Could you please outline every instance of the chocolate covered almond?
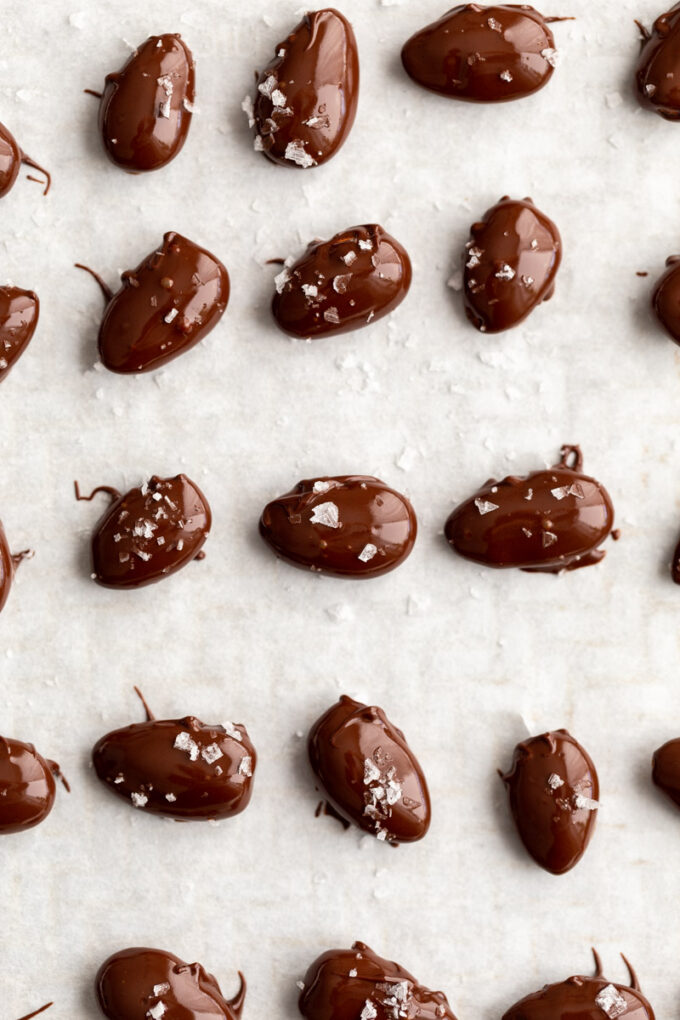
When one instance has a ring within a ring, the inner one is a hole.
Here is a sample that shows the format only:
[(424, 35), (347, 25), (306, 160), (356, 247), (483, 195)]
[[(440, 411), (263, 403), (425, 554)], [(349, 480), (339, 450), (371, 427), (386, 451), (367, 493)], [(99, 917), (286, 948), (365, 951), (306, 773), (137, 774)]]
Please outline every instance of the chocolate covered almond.
[(190, 126), (195, 96), (195, 68), (192, 53), (177, 33), (149, 37), (131, 56), (121, 70), (107, 75), (99, 112), (99, 127), (106, 153), (114, 164), (131, 173), (152, 171), (166, 166), (182, 149)]
[(561, 982), (547, 985), (541, 990), (525, 997), (504, 1013), (502, 1020), (619, 1020), (655, 1020), (654, 1013), (647, 999), (642, 995), (636, 975), (627, 960), (623, 957), (630, 973), (630, 986), (609, 982), (603, 975), (601, 962), (597, 953), (593, 949), (596, 965), (595, 977), (573, 976)]
[(407, 498), (372, 476), (350, 475), (303, 480), (294, 489), (267, 504), (262, 513), (259, 524), (260, 535), (278, 556), (294, 566), (337, 576), (362, 578), (379, 576), (399, 566), (411, 552), (416, 538), (417, 524), (415, 513)]
[(51, 181), (50, 174), (40, 166), (30, 157), (21, 150), (13, 135), (4, 125), (0, 123), (0, 198), (4, 197), (15, 184), (21, 165), (26, 165), (42, 173), (46, 178), (44, 194), (48, 193)]
[(192, 348), (217, 325), (227, 306), (230, 289), (228, 272), (216, 256), (175, 232), (164, 234), (162, 246), (149, 254), (137, 267), (122, 274), (122, 287), (114, 294), (97, 274), (83, 266), (99, 283), (107, 304), (99, 331), (98, 345), (101, 361), (110, 371), (125, 374), (153, 371)]
[(109, 496), (111, 504), (95, 527), (91, 544), (94, 581), (104, 586), (114, 588), (134, 588), (157, 582), (176, 572), (197, 557), (208, 535), (212, 521), (210, 508), (199, 487), (183, 474), (164, 479), (154, 476), (147, 482), (122, 494), (112, 487), (100, 486), (87, 497), (81, 496), (76, 484), (76, 498), (90, 500), (101, 491)]
[(239, 1020), (246, 995), (246, 981), (239, 971), (240, 988), (236, 996), (229, 1000), (225, 998), (215, 977), (205, 971), (199, 963), (188, 964), (170, 952), (151, 948), (135, 947), (116, 952), (102, 964), (96, 977), (95, 989), (100, 1009), (109, 1020), (193, 1020)]
[(59, 765), (43, 757), (32, 744), (0, 736), (0, 835), (24, 831), (37, 825), (46, 819), (53, 807), (56, 795), (55, 775), (61, 778), (68, 791), (68, 785), (61, 775)]
[(11, 286), (2, 286), (0, 290), (0, 382), (6, 377), (15, 363), (25, 351), (34, 334), (39, 319), (39, 299), (34, 292)]
[(567, 872), (577, 864), (585, 852), (593, 833), (597, 815), (599, 790), (598, 776), (592, 760), (583, 747), (565, 730), (557, 730), (521, 742), (516, 746), (510, 771), (501, 777), (507, 786), (511, 811), (520, 839), (531, 856), (544, 869), (557, 875)]
[(275, 280), (276, 290), (272, 303), (273, 315), (279, 327), (287, 334), (302, 339), (311, 339), (353, 331), (380, 319), (396, 308), (408, 293), (412, 275), (410, 259), (402, 245), (376, 224), (353, 227), (337, 234), (327, 242), (314, 241), (309, 244), (304, 255), (294, 263), (288, 260)]
[(445, 525), (446, 538), (458, 554), (477, 563), (497, 568), (517, 568), (533, 572), (558, 573), (598, 563), (606, 554), (599, 546), (611, 532), (614, 521), (614, 509), (608, 492), (599, 482), (583, 473), (583, 458), (579, 446), (562, 446), (560, 461), (554, 467), (537, 471), (525, 476), (509, 476), (501, 481), (491, 479), (470, 498), (454, 509)]
[(638, 100), (643, 107), (651, 110), (668, 120), (680, 120), (680, 2), (666, 12), (658, 16), (653, 25), (651, 32), (638, 23), (642, 37), (640, 54), (635, 74)]
[(680, 737), (669, 741), (656, 750), (653, 755), (652, 766), (652, 776), (654, 784), (665, 793), (676, 805), (680, 808)]
[(497, 333), (514, 327), (524, 320), (538, 304), (553, 297), (555, 277), (562, 258), (562, 242), (556, 225), (527, 198), (518, 202), (506, 196), (486, 212), (483, 220), (472, 225), (463, 256), (464, 268), (464, 297), (466, 316), (478, 330), (485, 333)]
[(412, 1020), (456, 1020), (445, 994), (440, 991), (433, 991), (419, 983), (416, 978), (397, 963), (380, 957), (363, 942), (355, 942), (350, 950), (336, 949), (325, 952), (312, 963), (305, 976), (299, 999), (299, 1010), (306, 1020), (389, 1020), (403, 1017)]
[(276, 56), (258, 77), (254, 103), (248, 96), (243, 105), (255, 130), (255, 148), (272, 161), (281, 165), (305, 169), (319, 165), (330, 159), (344, 143), (354, 122), (358, 102), (359, 66), (356, 42), (351, 25), (336, 9), (324, 9), (307, 13), (290, 35), (276, 46)]
[(170, 720), (157, 720), (142, 698), (146, 710), (147, 720), (108, 733), (97, 742), (91, 755), (97, 777), (115, 794), (132, 806), (150, 813), (185, 821), (219, 820), (235, 816), (246, 808), (250, 800), (257, 756), (244, 725), (229, 722), (213, 725), (206, 724), (192, 716)]
[(413, 842), (423, 838), (429, 827), (431, 814), (429, 793), (424, 775), (401, 730), (395, 727), (380, 708), (363, 704), (343, 695), (339, 701), (325, 712), (312, 727), (308, 739), (308, 753), (311, 766), (332, 807), (339, 815), (380, 839), (395, 843)]
[(33, 558), (33, 550), (25, 550), (12, 555), (1, 521), (0, 524), (0, 612), (2, 611), (9, 595), (15, 572), (20, 563), (25, 559)]
[(402, 50), (402, 62), (407, 73), (416, 83), (438, 94), (470, 102), (491, 103), (521, 99), (534, 93), (547, 84), (556, 65), (557, 55), (554, 38), (548, 24), (558, 19), (545, 17), (528, 5), (512, 5), (506, 4), (487, 6), (471, 3), (456, 6), (438, 20), (419, 31), (407, 41)]
[(657, 283), (652, 298), (652, 306), (658, 320), (668, 335), (675, 343), (680, 345), (680, 256), (668, 256), (666, 263), (666, 270)]

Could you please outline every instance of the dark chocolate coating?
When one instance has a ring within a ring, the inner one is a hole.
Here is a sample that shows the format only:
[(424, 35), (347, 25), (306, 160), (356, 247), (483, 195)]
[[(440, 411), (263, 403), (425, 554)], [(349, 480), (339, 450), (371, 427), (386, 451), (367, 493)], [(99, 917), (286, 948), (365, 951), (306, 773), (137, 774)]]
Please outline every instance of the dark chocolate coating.
[(614, 521), (614, 510), (609, 494), (599, 482), (582, 473), (583, 461), (579, 446), (563, 446), (560, 462), (554, 467), (537, 471), (523, 477), (509, 476), (501, 481), (491, 479), (470, 498), (454, 509), (445, 525), (446, 538), (457, 553), (475, 562), (497, 568), (519, 568), (527, 571), (557, 573), (598, 563), (607, 554), (598, 547), (611, 532)]
[(567, 731), (561, 729), (522, 741), (515, 748), (511, 770), (501, 777), (507, 786), (511, 810), (518, 833), (527, 851), (540, 866), (555, 875), (563, 874), (575, 866), (583, 856), (593, 834), (598, 807), (599, 785), (595, 766), (586, 751)]
[(470, 102), (485, 103), (505, 102), (523, 98), (541, 89), (552, 76), (556, 58), (555, 41), (546, 19), (530, 6), (505, 4), (486, 6), (473, 3), (456, 6), (437, 21), (420, 30), (407, 41), (402, 50), (402, 63), (409, 76), (422, 87), (441, 95)]
[(196, 484), (184, 475), (164, 479), (154, 476), (141, 487), (134, 488), (123, 495), (112, 496), (113, 502), (96, 526), (92, 538), (92, 556), (94, 580), (104, 586), (114, 588), (136, 588), (162, 580), (195, 559), (206, 539), (211, 526), (211, 511), (206, 499)]
[(603, 977), (599, 956), (593, 950), (597, 966), (596, 975), (592, 977), (573, 976), (561, 982), (545, 986), (542, 990), (526, 996), (506, 1011), (502, 1020), (608, 1020), (656, 1020), (651, 1006), (641, 992), (634, 972), (625, 959), (630, 973), (631, 986), (613, 984)]
[(0, 382), (8, 375), (14, 364), (24, 352), (34, 334), (39, 319), (39, 299), (34, 292), (11, 286), (0, 287)]
[(207, 725), (192, 716), (174, 720), (157, 720), (147, 711), (148, 720), (110, 732), (99, 740), (93, 748), (92, 759), (97, 776), (111, 791), (133, 806), (150, 813), (187, 821), (217, 820), (233, 817), (245, 809), (250, 801), (257, 756), (246, 730), (241, 724)]
[(497, 333), (514, 327), (524, 320), (538, 304), (553, 296), (555, 277), (562, 258), (562, 245), (559, 232), (555, 224), (534, 206), (530, 197), (518, 202), (505, 196), (486, 213), (483, 220), (472, 225), (470, 239), (463, 254), (464, 268), (464, 297), (466, 314), (471, 323), (482, 333)]
[(38, 825), (49, 815), (54, 803), (56, 792), (54, 774), (60, 774), (58, 765), (42, 757), (32, 744), (0, 736), (0, 834), (20, 832)]
[(303, 256), (291, 265), (285, 267), (276, 279), (276, 291), (272, 303), (272, 311), (277, 324), (285, 333), (298, 338), (307, 339), (340, 334), (358, 329), (387, 315), (400, 304), (408, 292), (412, 276), (410, 259), (402, 245), (376, 224), (351, 227), (325, 242), (312, 241)]
[(410, 1020), (456, 1020), (444, 992), (432, 991), (419, 983), (412, 975), (397, 963), (381, 958), (362, 942), (355, 942), (350, 950), (335, 949), (325, 952), (312, 963), (305, 976), (303, 989), (299, 998), (299, 1010), (307, 1020), (392, 1020), (404, 1016)]
[(429, 827), (431, 814), (429, 793), (424, 775), (402, 732), (389, 721), (381, 708), (365, 705), (343, 695), (339, 701), (326, 711), (311, 728), (308, 738), (308, 752), (311, 766), (332, 806), (339, 815), (382, 840), (403, 843), (414, 842), (424, 837)]
[(337, 576), (362, 578), (379, 576), (395, 568), (405, 560), (412, 550), (417, 535), (417, 522), (414, 510), (406, 497), (372, 476), (351, 475), (304, 480), (289, 492), (267, 504), (258, 525), (261, 536), (279, 557), (295, 566)]
[(137, 267), (122, 274), (122, 286), (114, 296), (99, 280), (107, 302), (98, 337), (98, 345), (101, 362), (111, 371), (122, 374), (149, 372), (158, 369), (193, 347), (217, 325), (228, 304), (230, 285), (227, 269), (213, 254), (173, 231), (165, 233), (162, 245), (149, 254)]
[(2, 523), (0, 521), (0, 612), (2, 611), (9, 595), (15, 572), (20, 563), (26, 558), (30, 558), (34, 555), (32, 550), (26, 550), (12, 555)]
[(680, 120), (680, 2), (655, 19), (651, 33), (639, 26), (643, 36), (640, 55), (635, 74), (638, 100), (643, 107), (651, 110), (668, 120)]
[(195, 70), (192, 53), (177, 33), (149, 37), (131, 56), (121, 70), (107, 75), (99, 112), (99, 126), (107, 156), (114, 164), (131, 173), (152, 171), (164, 167), (181, 151), (188, 133), (195, 96)]
[(667, 269), (658, 281), (655, 288), (652, 299), (652, 306), (658, 320), (669, 336), (676, 344), (680, 345), (680, 256), (675, 255), (667, 258), (666, 263)]
[(358, 102), (359, 68), (357, 46), (352, 27), (342, 14), (332, 8), (307, 13), (291, 34), (276, 47), (276, 56), (259, 76), (252, 119), (256, 130), (255, 145), (271, 161), (287, 167), (307, 168), (322, 164), (331, 158), (344, 143), (354, 122)]
[(150, 948), (136, 947), (119, 951), (108, 958), (100, 968), (95, 981), (95, 988), (100, 1008), (108, 1020), (147, 1020), (153, 1018), (168, 1020), (239, 1020), (246, 993), (245, 979), (239, 971), (241, 986), (233, 1000), (225, 1000), (215, 976), (207, 973), (199, 963), (187, 964), (172, 953)]
[(680, 540), (675, 548), (671, 564), (671, 576), (674, 583), (680, 585)]
[(680, 737), (667, 742), (654, 752), (652, 762), (652, 776), (654, 784), (665, 793), (674, 803), (680, 807)]
[(50, 183), (50, 177), (49, 173), (21, 150), (14, 137), (4, 125), (0, 123), (0, 198), (4, 197), (12, 188), (16, 180), (22, 163), (37, 170), (45, 175), (46, 179), (45, 194), (49, 191)]

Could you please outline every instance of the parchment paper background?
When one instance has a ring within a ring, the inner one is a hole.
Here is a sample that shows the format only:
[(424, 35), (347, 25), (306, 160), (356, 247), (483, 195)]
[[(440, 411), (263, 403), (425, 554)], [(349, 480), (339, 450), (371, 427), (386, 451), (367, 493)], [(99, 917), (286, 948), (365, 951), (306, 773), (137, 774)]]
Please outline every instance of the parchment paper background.
[[(1, 207), (2, 278), (39, 291), (43, 315), (33, 344), (1, 388), (0, 514), (14, 549), (34, 545), (37, 557), (22, 566), (2, 618), (0, 730), (59, 760), (73, 787), (40, 828), (0, 840), (0, 1017), (11, 1020), (53, 998), (53, 1020), (97, 1017), (91, 979), (108, 953), (136, 943), (166, 948), (213, 971), (230, 994), (240, 967), (249, 979), (246, 1020), (296, 1016), (296, 981), (319, 952), (360, 938), (447, 994), (460, 1020), (495, 1020), (521, 995), (573, 973), (591, 973), (590, 945), (600, 948), (610, 980), (625, 979), (619, 949), (631, 958), (660, 1020), (679, 1015), (680, 816), (650, 786), (650, 753), (680, 731), (678, 684), (680, 593), (666, 574), (680, 522), (680, 353), (650, 321), (647, 299), (667, 255), (680, 248), (679, 128), (639, 109), (629, 87), (638, 47), (634, 16), (649, 22), (661, 10), (654, 0), (564, 0), (543, 10), (578, 18), (554, 27), (562, 61), (549, 86), (529, 101), (483, 109), (440, 99), (416, 88), (399, 68), (401, 42), (446, 9), (439, 0), (342, 0), (361, 47), (362, 88), (358, 120), (343, 151), (325, 167), (303, 173), (272, 166), (254, 152), (240, 104), (253, 75), (299, 18), (299, 1), (119, 0), (115, 3), (7, 0), (2, 6), (0, 116), (27, 152), (54, 171), (50, 196), (22, 177)], [(587, 469), (610, 489), (623, 535), (601, 566), (559, 578), (483, 570), (454, 557), (440, 533), (450, 508), (488, 478), (554, 463), (561, 442), (581, 442)], [(139, 683), (158, 716), (243, 721), (260, 753), (253, 800), (245, 814), (221, 826), (168, 824), (118, 804), (92, 777), (88, 751), (101, 733), (143, 718), (132, 684)], [(84, 260), (114, 283), (119, 270), (136, 265), (171, 228), (214, 250), (228, 266), (234, 291), (223, 322), (200, 347), (154, 376), (117, 377), (94, 366), (101, 298), (93, 282), (71, 265)], [(343, 691), (378, 704), (404, 729), (429, 778), (435, 815), (425, 842), (395, 850), (313, 815), (318, 797), (307, 769), (302, 733)], [(410, 495), (419, 514), (420, 536), (408, 563), (382, 579), (361, 583), (306, 575), (274, 560), (255, 532), (262, 505), (305, 476), (372, 472)], [(394, 316), (353, 335), (309, 345), (290, 343), (269, 320), (273, 257), (299, 252), (310, 238), (378, 220), (407, 246), (415, 265), (412, 292)], [(100, 589), (89, 580), (88, 535), (103, 506), (74, 502), (71, 483), (137, 485), (146, 474), (185, 471), (205, 489), (215, 516), (206, 559), (163, 584), (129, 593)], [(554, 298), (511, 334), (483, 338), (462, 319), (459, 295), (446, 286), (471, 222), (504, 194), (532, 197), (560, 226), (566, 251)], [(197, 58), (197, 112), (182, 156), (163, 172), (132, 178), (107, 163), (96, 132), (97, 101), (86, 95), (150, 33), (180, 31)], [(541, 872), (518, 846), (495, 768), (508, 766), (516, 739), (562, 725), (572, 730), (599, 768), (602, 806), (596, 836), (579, 868), (559, 879)]]

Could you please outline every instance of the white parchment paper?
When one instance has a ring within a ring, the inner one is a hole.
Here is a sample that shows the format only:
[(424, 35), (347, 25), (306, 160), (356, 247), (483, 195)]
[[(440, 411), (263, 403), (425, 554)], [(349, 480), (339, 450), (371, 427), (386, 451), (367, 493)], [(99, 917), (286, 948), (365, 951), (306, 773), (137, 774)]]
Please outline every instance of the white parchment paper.
[[(37, 557), (22, 566), (1, 620), (0, 730), (59, 760), (73, 787), (40, 828), (0, 840), (0, 1018), (10, 1020), (52, 998), (54, 1020), (84, 1020), (98, 1015), (91, 984), (100, 962), (115, 949), (145, 943), (203, 963), (232, 994), (241, 967), (250, 981), (245, 1020), (296, 1016), (296, 981), (320, 951), (362, 939), (447, 994), (460, 1020), (496, 1020), (521, 994), (591, 968), (590, 945), (599, 947), (611, 980), (625, 979), (620, 949), (633, 961), (659, 1019), (677, 1015), (680, 816), (650, 786), (650, 753), (680, 731), (678, 688), (680, 596), (666, 569), (680, 524), (680, 353), (651, 322), (647, 304), (654, 279), (680, 243), (677, 159), (680, 128), (639, 110), (630, 88), (638, 47), (634, 16), (649, 22), (660, 9), (653, 0), (562, 0), (543, 12), (577, 17), (554, 27), (562, 62), (548, 87), (529, 100), (485, 109), (440, 99), (414, 86), (400, 70), (400, 44), (446, 8), (436, 0), (342, 0), (358, 36), (363, 83), (357, 124), (342, 152), (325, 167), (302, 173), (273, 166), (256, 154), (239, 104), (276, 44), (299, 19), (299, 2), (212, 0), (7, 0), (2, 6), (0, 116), (28, 153), (54, 171), (50, 196), (22, 177), (1, 206), (1, 278), (39, 291), (43, 317), (31, 347), (1, 387), (0, 514), (14, 549), (34, 545)], [(610, 489), (622, 535), (601, 566), (556, 578), (483, 570), (454, 557), (441, 536), (446, 515), (487, 478), (555, 462), (562, 442), (581, 443), (587, 469)], [(261, 754), (248, 811), (220, 827), (166, 823), (120, 804), (99, 786), (88, 765), (90, 747), (103, 732), (143, 718), (131, 685), (139, 683), (158, 716), (243, 721)], [(136, 265), (173, 228), (219, 254), (231, 273), (233, 294), (223, 322), (200, 347), (153, 376), (117, 377), (94, 366), (102, 297), (74, 261), (97, 267), (113, 285), (118, 271)], [(435, 813), (427, 840), (398, 851), (313, 814), (317, 799), (301, 734), (343, 691), (382, 706), (405, 731), (429, 778)], [(304, 476), (372, 472), (410, 495), (420, 518), (420, 537), (407, 564), (382, 579), (361, 583), (306, 575), (274, 560), (255, 533), (262, 505)], [(412, 293), (391, 317), (348, 337), (293, 344), (274, 328), (268, 309), (275, 267), (262, 264), (355, 223), (379, 221), (405, 244), (415, 264)], [(72, 482), (123, 486), (182, 469), (206, 491), (215, 516), (206, 559), (163, 584), (129, 593), (100, 589), (89, 580), (88, 535), (102, 507), (73, 501)], [(462, 317), (459, 295), (447, 286), (470, 224), (502, 195), (531, 196), (562, 230), (565, 256), (554, 298), (511, 334), (482, 337)], [(132, 178), (109, 164), (99, 145), (93, 89), (149, 34), (179, 30), (197, 56), (197, 112), (182, 156), (161, 173)], [(560, 879), (541, 872), (517, 844), (496, 767), (507, 767), (517, 739), (563, 725), (587, 747), (599, 768), (602, 806), (595, 838), (579, 867)]]

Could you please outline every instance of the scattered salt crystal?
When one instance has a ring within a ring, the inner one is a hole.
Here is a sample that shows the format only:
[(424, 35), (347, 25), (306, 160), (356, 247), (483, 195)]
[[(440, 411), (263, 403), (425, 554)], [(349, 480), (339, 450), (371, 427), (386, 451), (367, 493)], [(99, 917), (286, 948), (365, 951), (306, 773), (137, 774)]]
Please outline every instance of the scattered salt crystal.
[(626, 1012), (627, 1005), (625, 1000), (616, 987), (610, 984), (604, 987), (595, 998), (596, 1004), (605, 1014), (610, 1020), (614, 1020)]
[(358, 559), (363, 562), (367, 562), (371, 560), (377, 553), (377, 547), (371, 543), (367, 543), (364, 547), (361, 552), (358, 556)]
[(167, 324), (172, 323), (179, 313), (178, 309), (173, 307), (167, 314), (164, 318), (164, 320)]
[(506, 263), (504, 263), (499, 270), (495, 273), (495, 277), (499, 279), (506, 280), (512, 280), (515, 275), (515, 271)]
[(652, 97), (657, 90), (656, 86), (652, 84), (648, 84), (644, 86), (644, 90), (647, 96)]
[(284, 154), (284, 158), (304, 168), (308, 168), (317, 164), (314, 158), (305, 150), (303, 142), (299, 138), (288, 143)]
[(253, 140), (253, 146), (255, 151), (264, 151), (263, 139), (260, 135), (256, 135)]
[(168, 802), (172, 803), (176, 801), (176, 795), (172, 793), (166, 793), (165, 798)]
[(123, 774), (119, 774), (115, 777), (114, 782), (116, 784), (120, 784), (124, 782), (124, 776)]
[(252, 764), (252, 757), (249, 755), (244, 755), (239, 763), (238, 773), (249, 778), (253, 775)]
[(288, 268), (284, 266), (280, 273), (275, 276), (274, 281), (275, 287), (278, 294), (282, 293), (286, 284), (287, 284), (291, 277), (290, 273)]
[(493, 31), (501, 33), (502, 31), (502, 26), (500, 22), (496, 19), (490, 16), (487, 20), (488, 27)]
[(558, 541), (558, 537), (555, 533), (548, 531), (544, 531), (542, 534), (542, 545), (544, 549), (552, 545)]
[(358, 245), (361, 250), (369, 251), (373, 249), (373, 242), (369, 239), (363, 239), (358, 241)]
[(332, 502), (325, 502), (315, 507), (310, 518), (310, 523), (317, 524), (321, 524), (327, 527), (336, 528), (340, 527), (339, 518), (339, 511), (337, 505)]
[(360, 1015), (360, 1020), (374, 1020), (377, 1016), (377, 1011), (371, 1001), (367, 999)]
[(341, 256), (342, 260), (347, 266), (351, 266), (356, 260), (358, 256), (354, 251), (348, 251), (345, 255)]
[(276, 89), (271, 93), (271, 98), (272, 102), (275, 107), (281, 108), (285, 107), (286, 103), (286, 97), (280, 89)]
[(335, 306), (333, 306), (324, 311), (323, 316), (324, 320), (332, 324), (337, 324), (340, 322), (340, 318), (338, 310)]
[(523, 498), (528, 501), (531, 501), (533, 498), (533, 488), (528, 488), (527, 493)]
[(143, 793), (131, 792), (131, 799), (134, 807), (139, 808), (144, 807), (148, 802), (148, 797)]
[(165, 1004), (161, 1001), (148, 1009), (145, 1015), (153, 1020), (160, 1020), (166, 1012), (167, 1008)]
[(301, 288), (306, 298), (312, 300), (318, 297), (318, 286), (311, 284), (302, 284)]
[(226, 733), (231, 737), (237, 741), (242, 742), (242, 736), (240, 732), (232, 722), (223, 722), (222, 725)]
[(252, 97), (250, 95), (246, 95), (241, 104), (241, 108), (248, 118), (248, 123), (251, 128), (255, 125), (254, 108)]
[(295, 982), (297, 987), (300, 991), (304, 990), (305, 986), (304, 982), (301, 980), (299, 980)]
[(582, 487), (580, 483), (573, 483), (569, 489), (569, 494), (573, 495), (577, 498), (581, 499), (586, 498)]
[(508, 82), (512, 82), (513, 77), (510, 71), (507, 69), (502, 71), (499, 76), (502, 81)]
[(380, 779), (381, 774), (379, 769), (371, 759), (367, 758), (364, 761), (364, 784), (367, 785)]
[(466, 263), (466, 268), (473, 268), (479, 265), (481, 257), (483, 253), (482, 250), (476, 247), (471, 247), (468, 251), (468, 259)]
[(336, 293), (343, 294), (347, 291), (349, 283), (352, 278), (352, 274), (347, 274), (343, 275), (338, 275), (333, 278), (333, 288)]
[(548, 64), (554, 68), (558, 66), (560, 57), (558, 52), (556, 49), (548, 47), (542, 50), (541, 54)]
[(528, 275), (521, 275), (521, 281), (524, 286), (528, 288), (534, 284), (534, 278)]
[(583, 795), (579, 793), (575, 793), (573, 797), (573, 804), (576, 809), (582, 809), (592, 811), (597, 810), (600, 806), (598, 801)]
[(181, 731), (176, 737), (173, 746), (176, 749), (182, 750), (188, 754), (191, 761), (197, 761), (199, 754), (199, 748), (197, 744), (186, 731)]
[(564, 780), (560, 776), (553, 772), (548, 778), (548, 786), (553, 790), (557, 789), (564, 785)]
[(531, 530), (525, 527), (522, 527), (522, 531), (526, 538), (531, 538), (533, 533)]
[(499, 509), (499, 505), (493, 503), (489, 501), (482, 500), (480, 497), (474, 500), (474, 504), (478, 511), (482, 516), (495, 510)]
[(565, 498), (569, 493), (569, 486), (563, 486), (551, 489), (551, 493), (556, 500), (560, 501)]
[(623, 102), (623, 98), (619, 92), (616, 91), (605, 94), (605, 100), (606, 106), (611, 109), (619, 107)]
[(220, 759), (223, 755), (221, 750), (215, 742), (201, 749), (201, 756), (209, 765)]
[(267, 98), (271, 98), (272, 94), (278, 83), (276, 76), (270, 74), (263, 83), (258, 84), (258, 91)]
[(330, 483), (322, 480), (314, 481), (313, 490), (311, 490), (315, 493), (322, 493), (328, 491), (330, 487)]
[(173, 94), (174, 88), (172, 80), (169, 75), (161, 75), (157, 80), (157, 84), (161, 86), (166, 98), (161, 104), (159, 110), (161, 116), (165, 118), (170, 118), (171, 100)]
[(357, 973), (357, 969), (353, 968), (348, 972), (348, 977), (357, 977), (358, 971)]
[(159, 997), (169, 992), (171, 987), (169, 983), (164, 982), (155, 985), (153, 989), (153, 996)]

